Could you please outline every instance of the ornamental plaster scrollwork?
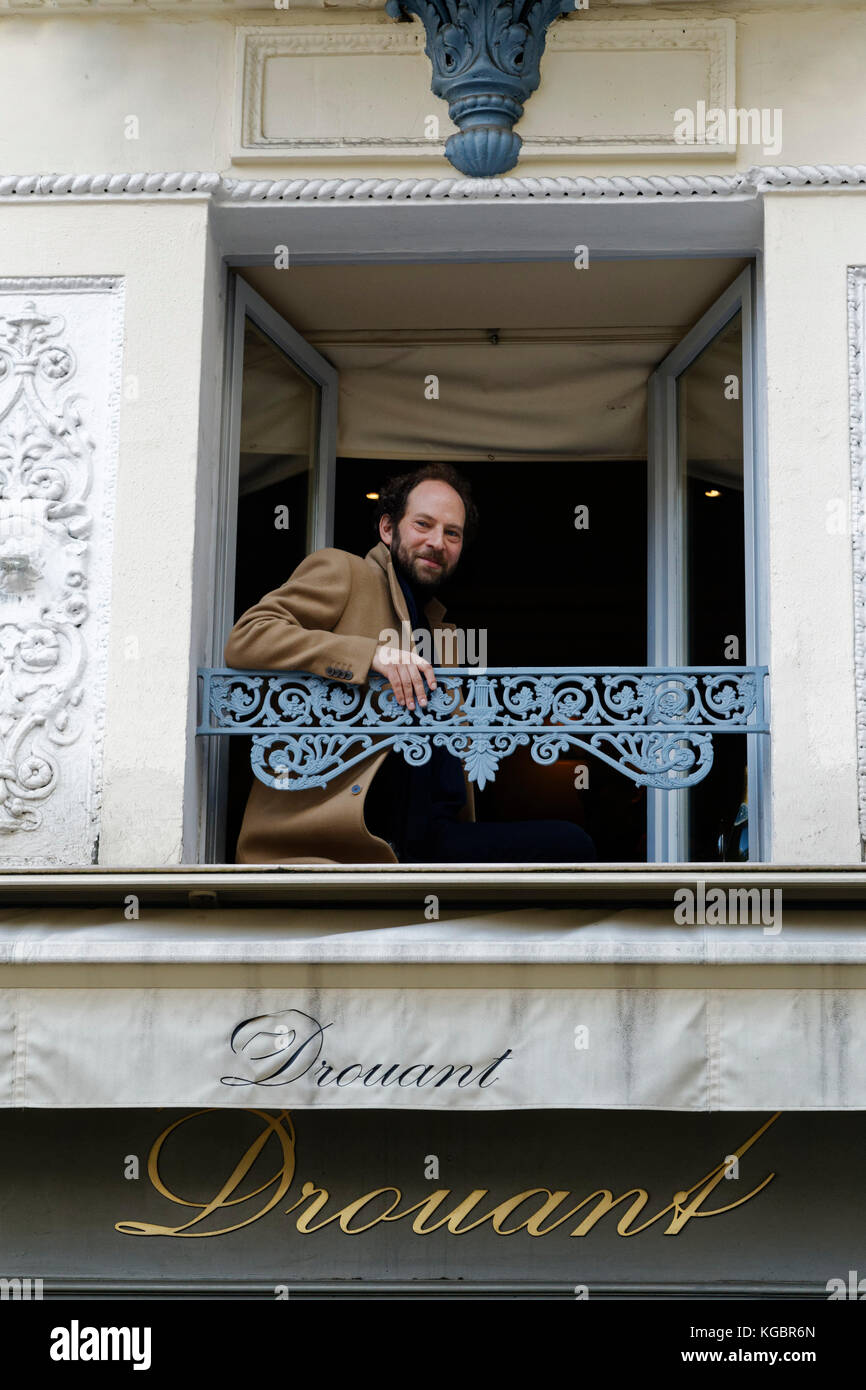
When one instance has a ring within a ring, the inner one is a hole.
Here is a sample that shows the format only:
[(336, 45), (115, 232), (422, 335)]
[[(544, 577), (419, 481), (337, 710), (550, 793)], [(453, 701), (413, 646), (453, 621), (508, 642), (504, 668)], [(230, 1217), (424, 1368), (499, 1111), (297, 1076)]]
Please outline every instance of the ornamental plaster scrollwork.
[(0, 835), (37, 828), (42, 822), (41, 804), (56, 790), (59, 773), (58, 750), (81, 735), (82, 681), (86, 663), (81, 627), (87, 615), (87, 539), (92, 521), (85, 504), (92, 477), (93, 442), (87, 435), (81, 410), (67, 387), (76, 370), (74, 354), (63, 342), (64, 318), (40, 312), (32, 299), (17, 313), (0, 315)]
[(848, 275), (851, 487), (851, 508), (854, 586), (856, 702), (860, 831), (864, 854), (866, 854), (866, 265), (849, 267)]
[[(105, 552), (94, 566), (92, 546), (96, 524), (101, 544), (109, 537), (113, 427), (116, 422), (119, 333), (107, 344), (100, 330), (117, 318), (118, 281), (0, 281), (0, 862), (87, 862), (92, 859), (97, 827), (107, 572)], [(76, 389), (88, 377), (103, 399)], [(84, 372), (78, 355), (82, 350), (92, 359)], [(106, 352), (115, 360), (107, 373)]]

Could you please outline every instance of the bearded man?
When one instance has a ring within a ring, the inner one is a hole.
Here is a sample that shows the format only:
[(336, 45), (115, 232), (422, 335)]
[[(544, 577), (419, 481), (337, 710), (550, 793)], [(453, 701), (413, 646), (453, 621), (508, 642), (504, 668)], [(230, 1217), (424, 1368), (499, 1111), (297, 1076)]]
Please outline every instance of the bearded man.
[[(377, 519), (379, 542), (364, 558), (329, 547), (307, 556), (287, 582), (244, 613), (231, 631), (225, 649), (225, 664), (239, 669), (300, 670), (349, 684), (364, 685), (373, 671), (387, 679), (399, 704), (412, 712), (428, 703), (427, 689), (436, 689), (435, 668), (416, 650), (387, 645), (382, 638), (394, 632), (429, 635), (429, 650), (440, 650), (447, 624), (435, 590), (452, 575), (478, 520), (467, 482), (448, 464), (431, 464), (392, 480), (381, 493)], [(476, 823), (471, 790), (459, 761), (443, 748), (433, 748), (428, 763), (412, 767), (397, 753), (386, 749), (334, 778), (325, 787), (298, 791), (271, 788), (255, 780), (248, 801), (236, 853), (238, 863), (387, 863), (402, 862), (475, 863), (582, 862), (596, 859), (593, 843), (579, 826), (567, 821)]]

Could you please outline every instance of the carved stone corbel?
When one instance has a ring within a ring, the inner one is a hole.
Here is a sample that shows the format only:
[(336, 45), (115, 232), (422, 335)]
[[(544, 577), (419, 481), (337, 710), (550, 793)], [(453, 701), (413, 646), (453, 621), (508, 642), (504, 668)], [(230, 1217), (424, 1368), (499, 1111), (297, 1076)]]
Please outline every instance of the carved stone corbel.
[(540, 82), (540, 63), (549, 26), (563, 14), (580, 7), (575, 0), (387, 0), (386, 11), (394, 19), (407, 21), (414, 15), (421, 19), (426, 31), (425, 50), (433, 67), (432, 92), (449, 102), (449, 117), (460, 129), (446, 141), (445, 156), (460, 172), (477, 178), (503, 174), (517, 165), (522, 140), (512, 127), (522, 117), (524, 104)]

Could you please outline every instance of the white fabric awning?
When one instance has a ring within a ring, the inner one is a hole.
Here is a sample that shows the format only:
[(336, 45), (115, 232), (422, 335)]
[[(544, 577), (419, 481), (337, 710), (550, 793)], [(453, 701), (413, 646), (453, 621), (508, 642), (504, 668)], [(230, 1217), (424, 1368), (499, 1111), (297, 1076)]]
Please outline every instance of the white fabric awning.
[(4, 1106), (64, 1108), (225, 1106), (247, 1108), (498, 1109), (569, 1108), (688, 1110), (843, 1109), (866, 1107), (866, 1058), (861, 1042), (866, 1026), (866, 992), (858, 990), (531, 989), (357, 989), (26, 989), (1, 991), (0, 1094)]
[(762, 926), (672, 927), (670, 911), (545, 908), (476, 912), (435, 922), (419, 921), (407, 907), (381, 909), (149, 910), (136, 922), (109, 910), (8, 910), (0, 920), (0, 1105), (62, 1108), (195, 1106), (452, 1109), (567, 1108), (710, 1110), (866, 1108), (866, 915), (859, 909), (791, 911), (775, 935)]

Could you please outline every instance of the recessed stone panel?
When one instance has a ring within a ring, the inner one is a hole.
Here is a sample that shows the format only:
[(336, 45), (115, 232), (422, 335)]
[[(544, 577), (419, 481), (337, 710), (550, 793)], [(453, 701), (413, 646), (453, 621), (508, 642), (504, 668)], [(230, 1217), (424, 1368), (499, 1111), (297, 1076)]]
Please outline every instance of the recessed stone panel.
[[(288, 158), (441, 156), (445, 140), (453, 131), (445, 103), (430, 92), (431, 68), (424, 51), (424, 30), (419, 21), (399, 23), (377, 16), (361, 21), (239, 29), (237, 66), (238, 106), (235, 160)], [(524, 140), (524, 154), (596, 158), (602, 154), (717, 155), (735, 150), (728, 142), (681, 143), (675, 113), (682, 109), (703, 110), (733, 109), (735, 25), (731, 19), (708, 21), (597, 21), (581, 15), (559, 21), (549, 30), (540, 89), (530, 99), (518, 129)]]

